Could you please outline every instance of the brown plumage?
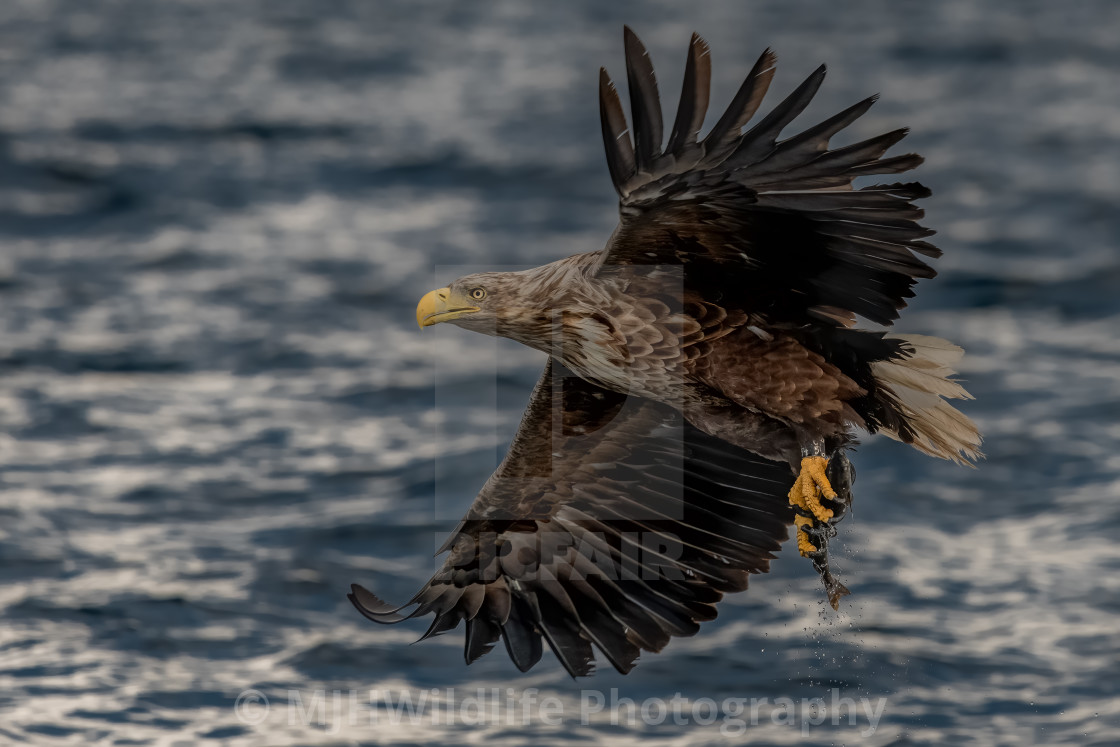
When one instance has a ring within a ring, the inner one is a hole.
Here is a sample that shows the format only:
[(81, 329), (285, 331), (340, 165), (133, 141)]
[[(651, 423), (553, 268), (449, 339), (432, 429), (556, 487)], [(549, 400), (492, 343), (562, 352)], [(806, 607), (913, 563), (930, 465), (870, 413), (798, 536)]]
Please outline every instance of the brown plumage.
[[(444, 321), (475, 331), (509, 337), (552, 356), (509, 452), (446, 547), (451, 552), (442, 569), (415, 598), (411, 615), (435, 613), (430, 635), (467, 622), (466, 659), (472, 661), (502, 637), (515, 663), (524, 670), (540, 657), (542, 635), (572, 675), (590, 672), (593, 643), (619, 671), (628, 671), (641, 649), (659, 651), (672, 635), (691, 635), (723, 592), (745, 589), (747, 574), (764, 570), (794, 515), (785, 498), (802, 455), (829, 456), (828, 474), (838, 494), (822, 516), (800, 507), (798, 525), (821, 539), (849, 496), (846, 451), (856, 427), (885, 434), (935, 456), (961, 461), (978, 458), (979, 435), (972, 423), (944, 400), (968, 395), (950, 376), (960, 349), (940, 339), (860, 330), (857, 319), (890, 326), (919, 280), (936, 274), (922, 258), (938, 256), (913, 200), (930, 194), (917, 182), (852, 187), (855, 177), (906, 171), (922, 163), (918, 155), (885, 156), (907, 131), (900, 130), (834, 149), (829, 139), (871, 108), (873, 96), (785, 140), (781, 133), (809, 102), (825, 77), (823, 66), (748, 130), (773, 76), (775, 56), (764, 51), (729, 107), (703, 139), (698, 136), (708, 104), (710, 61), (707, 44), (692, 36), (680, 104), (667, 145), (652, 65), (639, 39), (626, 28), (625, 41), (633, 138), (610, 77), (600, 74), (600, 106), (609, 172), (620, 199), (621, 222), (603, 251), (577, 255), (529, 271), (470, 275), (424, 297), (416, 314), (422, 326)], [(363, 613), (381, 623), (404, 617), (358, 586), (351, 598)], [(640, 555), (638, 576), (622, 571), (628, 550), (645, 546), (636, 536), (672, 544)], [(813, 556), (836, 600), (823, 546)], [(543, 551), (545, 537), (563, 542), (556, 552)]]

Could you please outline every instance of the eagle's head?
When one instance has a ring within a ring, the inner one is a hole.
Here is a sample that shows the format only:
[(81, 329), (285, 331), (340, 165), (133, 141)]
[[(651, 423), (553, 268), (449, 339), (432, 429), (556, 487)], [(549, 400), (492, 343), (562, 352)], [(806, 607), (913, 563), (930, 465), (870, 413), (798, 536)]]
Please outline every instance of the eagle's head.
[(509, 338), (539, 350), (552, 351), (566, 324), (575, 319), (595, 314), (606, 302), (593, 282), (589, 282), (589, 273), (594, 266), (593, 255), (575, 255), (546, 265), (521, 271), (476, 273), (461, 277), (446, 287), (431, 291), (423, 296), (416, 309), (417, 322), (422, 328), (445, 322), (480, 333)]
[(431, 291), (422, 297), (416, 309), (417, 322), (422, 328), (445, 322), (480, 333), (510, 337), (527, 343), (527, 338), (547, 337), (552, 311), (552, 300), (548, 295), (535, 292), (540, 286), (530, 272), (485, 272), (463, 276), (446, 287)]
[(416, 310), (417, 323), (422, 328), (445, 322), (451, 322), (457, 326), (493, 334), (499, 302), (497, 296), (503, 295), (509, 283), (499, 280), (500, 273), (480, 273), (461, 277), (446, 287), (430, 291), (421, 298)]

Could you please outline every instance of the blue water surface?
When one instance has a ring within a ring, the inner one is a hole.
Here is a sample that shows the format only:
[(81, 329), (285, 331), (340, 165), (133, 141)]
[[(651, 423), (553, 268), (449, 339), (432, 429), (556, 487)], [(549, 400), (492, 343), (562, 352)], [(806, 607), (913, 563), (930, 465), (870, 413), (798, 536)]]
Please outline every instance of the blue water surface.
[[(339, 0), (12, 1), (0, 4), (0, 745), (641, 744), (1091, 745), (1120, 744), (1120, 454), (1120, 46), (1120, 4), (1106, 0), (871, 1), (386, 3)], [(574, 683), (550, 655), (524, 676), (498, 651), (465, 668), (458, 632), (410, 647), (425, 625), (379, 628), (359, 617), (344, 597), (352, 581), (403, 601), (433, 569), (432, 552), (503, 453), (542, 361), (535, 352), (447, 327), (418, 332), (412, 313), (419, 295), (470, 267), (536, 264), (602, 246), (617, 217), (599, 138), (596, 86), (601, 64), (623, 85), (622, 23), (634, 25), (655, 57), (664, 99), (675, 102), (690, 31), (712, 43), (715, 107), (727, 102), (758, 54), (769, 45), (780, 54), (774, 101), (824, 61), (831, 75), (803, 121), (831, 114), (875, 91), (882, 101), (850, 130), (852, 139), (911, 125), (903, 147), (927, 156), (918, 176), (936, 192), (924, 205), (945, 254), (898, 327), (953, 338), (969, 351), (961, 372), (976, 400), (963, 406), (985, 431), (987, 460), (974, 471), (935, 461), (886, 439), (868, 439), (855, 457), (859, 478), (854, 514), (843, 524), (836, 563), (853, 593), (834, 614), (811, 567), (787, 544), (770, 573), (722, 604), (719, 618), (622, 677), (609, 670)], [(425, 694), (447, 704), (481, 687), (560, 703), (561, 720), (426, 715), (394, 724), (383, 698)], [(691, 704), (710, 698), (723, 717), (656, 720), (657, 705), (678, 695)], [(883, 705), (879, 718), (834, 719), (833, 694)], [(650, 709), (648, 719), (586, 708), (612, 691)], [(739, 736), (724, 705), (768, 698)], [(809, 724), (801, 699), (821, 698), (828, 718)]]

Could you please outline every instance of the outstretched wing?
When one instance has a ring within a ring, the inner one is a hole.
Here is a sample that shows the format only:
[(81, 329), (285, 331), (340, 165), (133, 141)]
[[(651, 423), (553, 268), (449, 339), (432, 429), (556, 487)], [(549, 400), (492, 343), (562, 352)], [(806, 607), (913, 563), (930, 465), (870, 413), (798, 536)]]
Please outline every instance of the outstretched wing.
[(465, 658), (470, 664), (502, 639), (513, 662), (524, 672), (540, 660), (543, 638), (572, 677), (592, 673), (595, 645), (619, 672), (629, 672), (641, 650), (660, 651), (672, 637), (694, 635), (702, 621), (713, 619), (723, 593), (746, 589), (749, 574), (768, 571), (770, 559), (787, 537), (792, 515), (786, 496), (793, 479), (787, 464), (767, 461), (693, 429), (671, 407), (599, 389), (550, 361), (537, 385), (511, 448), (443, 549), (451, 551), (440, 569), (406, 605), (394, 608), (355, 584), (350, 599), (368, 619), (386, 624), (432, 613), (435, 617), (424, 638), (466, 625)]
[(855, 177), (908, 171), (923, 162), (917, 154), (883, 157), (908, 131), (901, 129), (833, 150), (829, 139), (863, 115), (877, 99), (875, 95), (796, 135), (780, 140), (781, 133), (806, 107), (826, 76), (822, 65), (768, 114), (743, 133), (760, 105), (773, 76), (776, 58), (769, 49), (762, 54), (730, 105), (705, 138), (698, 137), (708, 105), (710, 72), (709, 49), (701, 38), (693, 34), (678, 113), (668, 143), (662, 147), (663, 124), (656, 82), (647, 52), (634, 33), (625, 28), (626, 63), (633, 122), (633, 143), (616, 90), (604, 69), (600, 77), (601, 118), (609, 170), (620, 199), (621, 223), (602, 255), (601, 274), (621, 265), (683, 264), (685, 286), (726, 307), (737, 308), (772, 323), (852, 325), (855, 313), (875, 323), (889, 324), (897, 318), (916, 281), (936, 273), (915, 254), (937, 257), (941, 252), (923, 239), (934, 232), (916, 223), (924, 213), (910, 201), (930, 195), (919, 183), (898, 183), (852, 188)]

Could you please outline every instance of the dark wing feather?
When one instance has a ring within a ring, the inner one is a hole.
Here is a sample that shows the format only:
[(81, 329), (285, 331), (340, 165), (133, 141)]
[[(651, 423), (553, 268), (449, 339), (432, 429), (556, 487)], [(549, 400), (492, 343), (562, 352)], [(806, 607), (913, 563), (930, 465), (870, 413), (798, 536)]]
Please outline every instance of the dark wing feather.
[[(708, 48), (697, 36), (692, 41), (675, 129), (664, 152), (656, 150), (661, 121), (652, 69), (644, 47), (627, 28), (626, 47), (638, 157), (634, 161), (621, 106), (605, 97), (603, 125), (612, 179), (620, 197), (621, 223), (600, 258), (600, 274), (633, 263), (683, 265), (685, 288), (724, 307), (740, 309), (767, 323), (834, 327), (850, 323), (853, 313), (880, 324), (891, 324), (912, 294), (915, 281), (936, 273), (915, 254), (937, 256), (940, 251), (922, 239), (934, 233), (917, 224), (923, 213), (911, 203), (929, 192), (919, 184), (889, 184), (853, 189), (852, 181), (859, 176), (900, 173), (916, 167), (923, 160), (915, 154), (887, 157), (885, 152), (907, 134), (904, 128), (830, 151), (829, 139), (867, 112), (877, 98), (873, 96), (783, 141), (782, 133), (810, 102), (826, 76), (822, 65), (752, 128), (742, 131), (758, 109), (773, 76), (775, 56), (768, 50), (760, 57), (729, 107), (697, 149), (692, 138), (707, 104)], [(605, 71), (600, 79), (603, 92), (614, 93)]]
[(515, 665), (522, 672), (526, 672), (539, 661), (543, 653), (541, 635), (532, 619), (532, 615), (527, 613), (527, 603), (519, 597), (511, 611), (506, 623), (500, 626), (508, 654)]
[(787, 535), (792, 515), (786, 496), (793, 479), (787, 464), (767, 461), (690, 427), (671, 407), (602, 390), (572, 375), (558, 363), (548, 363), (509, 451), (446, 546), (449, 556), (427, 585), (402, 607), (392, 607), (357, 585), (349, 598), (368, 619), (389, 624), (428, 613), (436, 616), (424, 637), (441, 634), (466, 621), (465, 657), (468, 663), (489, 651), (500, 637), (515, 665), (524, 672), (539, 660), (544, 640), (573, 677), (592, 673), (595, 647), (620, 673), (631, 670), (641, 650), (660, 651), (673, 636), (693, 635), (702, 621), (713, 619), (722, 593), (745, 590), (750, 573), (763, 572)]
[(468, 665), (490, 651), (494, 645), (501, 637), (501, 629), (497, 621), (481, 616), (476, 615), (467, 619), (466, 626), (464, 657)]
[(660, 156), (663, 138), (663, 122), (657, 84), (651, 60), (645, 47), (629, 27), (624, 27), (627, 78), (630, 94), (637, 169), (648, 172), (652, 170), (656, 158)]
[(626, 121), (617, 92), (605, 69), (600, 69), (600, 116), (608, 167), (613, 183), (617, 186), (625, 183), (636, 171), (634, 151)]
[(770, 49), (766, 49), (758, 59), (725, 112), (703, 141), (705, 152), (705, 162), (717, 162), (725, 158), (740, 140), (742, 127), (753, 117), (765, 96), (774, 75), (776, 63), (776, 56)]
[(667, 148), (668, 153), (677, 154), (678, 159), (686, 154), (686, 149), (697, 144), (699, 131), (702, 127), (709, 103), (711, 71), (710, 60), (710, 52), (707, 43), (694, 33), (691, 40), (689, 52), (686, 62), (685, 74), (677, 114)]
[(761, 160), (776, 147), (777, 138), (789, 123), (804, 111), (822, 84), (826, 73), (826, 67), (822, 64), (786, 98), (757, 124), (741, 137), (737, 146), (730, 156), (723, 162), (728, 170), (732, 170), (753, 164)]

